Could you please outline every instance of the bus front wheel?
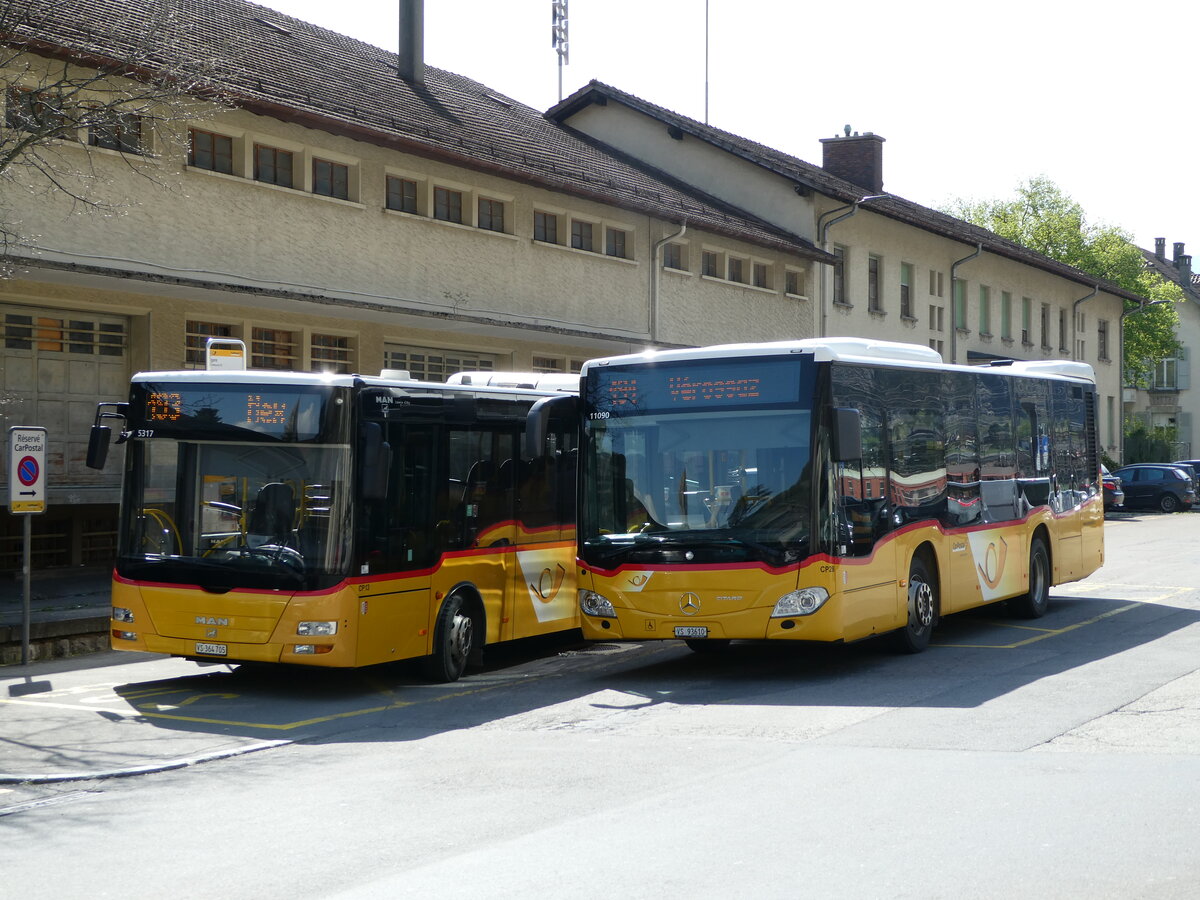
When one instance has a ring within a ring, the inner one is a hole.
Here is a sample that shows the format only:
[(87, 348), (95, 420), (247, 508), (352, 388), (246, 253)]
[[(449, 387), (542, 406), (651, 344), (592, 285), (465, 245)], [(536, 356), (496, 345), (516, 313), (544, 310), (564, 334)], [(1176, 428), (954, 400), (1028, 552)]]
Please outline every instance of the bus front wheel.
[(1008, 601), (1010, 609), (1015, 617), (1028, 619), (1039, 618), (1047, 612), (1049, 601), (1050, 575), (1050, 565), (1049, 554), (1044, 541), (1039, 537), (1035, 537), (1031, 543), (1029, 559), (1029, 593)]
[(936, 583), (924, 559), (915, 555), (911, 563), (908, 585), (907, 622), (905, 626), (894, 633), (894, 646), (902, 652), (911, 653), (923, 652), (929, 645), (937, 609), (937, 590)]
[(459, 594), (453, 594), (445, 600), (438, 615), (435, 628), (433, 652), (423, 662), (424, 673), (430, 680), (441, 683), (457, 681), (464, 672), (474, 645), (475, 636), (474, 623), (463, 596)]

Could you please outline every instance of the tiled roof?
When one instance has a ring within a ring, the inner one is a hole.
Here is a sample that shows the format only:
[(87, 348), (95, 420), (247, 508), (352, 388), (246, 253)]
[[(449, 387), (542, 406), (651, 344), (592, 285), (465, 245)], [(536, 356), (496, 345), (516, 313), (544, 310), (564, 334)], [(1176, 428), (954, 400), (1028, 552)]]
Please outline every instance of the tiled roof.
[[(767, 146), (697, 121), (600, 82), (593, 81), (548, 111), (547, 117), (565, 124), (575, 112), (594, 102), (617, 102), (735, 155), (817, 192), (845, 203), (852, 203), (868, 193), (863, 187), (834, 176), (820, 167)], [(879, 199), (873, 199), (861, 208), (974, 247), (981, 244), (985, 251), (1050, 272), (1089, 287), (1098, 285), (1108, 293), (1139, 303), (1143, 298), (1118, 286), (1005, 239), (983, 228), (891, 194)]]
[[(815, 259), (830, 259), (810, 242), (663, 175), (638, 166), (552, 122), (540, 112), (462, 76), (426, 65), (424, 83), (413, 84), (397, 76), (398, 55), (243, 0), (174, 0), (166, 26), (167, 36), (145, 69), (183, 59), (207, 61), (214, 89), (231, 103), (262, 114), (566, 193)], [(141, 0), (76, 0), (70, 4), (45, 2), (46, 17), (16, 34), (99, 60), (145, 59), (146, 36), (164, 33), (153, 11), (159, 5)]]
[(1146, 261), (1146, 266), (1161, 276), (1166, 280), (1178, 285), (1191, 295), (1195, 299), (1200, 300), (1200, 273), (1189, 273), (1189, 277), (1185, 280), (1184, 276), (1173, 260), (1165, 257), (1159, 258), (1155, 252), (1139, 248)]

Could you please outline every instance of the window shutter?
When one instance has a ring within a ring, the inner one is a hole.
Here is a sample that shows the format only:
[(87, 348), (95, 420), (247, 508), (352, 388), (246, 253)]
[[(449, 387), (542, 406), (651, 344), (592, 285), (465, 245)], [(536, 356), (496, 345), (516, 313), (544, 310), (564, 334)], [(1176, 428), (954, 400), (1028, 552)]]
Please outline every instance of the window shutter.
[(1190, 362), (1184, 349), (1180, 348), (1176, 364), (1176, 376), (1177, 388), (1182, 391), (1190, 388)]

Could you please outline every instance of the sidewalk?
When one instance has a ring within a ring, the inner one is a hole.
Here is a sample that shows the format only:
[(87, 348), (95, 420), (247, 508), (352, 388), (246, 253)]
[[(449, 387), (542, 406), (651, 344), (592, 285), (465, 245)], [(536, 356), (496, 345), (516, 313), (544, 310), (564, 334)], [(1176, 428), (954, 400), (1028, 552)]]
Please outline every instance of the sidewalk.
[[(30, 660), (44, 660), (93, 652), (108, 648), (107, 634), (111, 603), (111, 571), (105, 568), (35, 570), (31, 575), (30, 608)], [(19, 664), (21, 659), (24, 584), (21, 574), (0, 579), (0, 666)]]

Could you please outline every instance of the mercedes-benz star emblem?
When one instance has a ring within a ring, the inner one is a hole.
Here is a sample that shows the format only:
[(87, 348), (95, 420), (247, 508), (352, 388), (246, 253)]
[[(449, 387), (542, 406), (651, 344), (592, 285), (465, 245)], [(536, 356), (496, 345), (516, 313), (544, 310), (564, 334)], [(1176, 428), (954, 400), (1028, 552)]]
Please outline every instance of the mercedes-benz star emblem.
[(679, 608), (684, 615), (693, 616), (699, 613), (700, 609), (700, 598), (694, 592), (688, 592), (681, 596), (679, 603)]

